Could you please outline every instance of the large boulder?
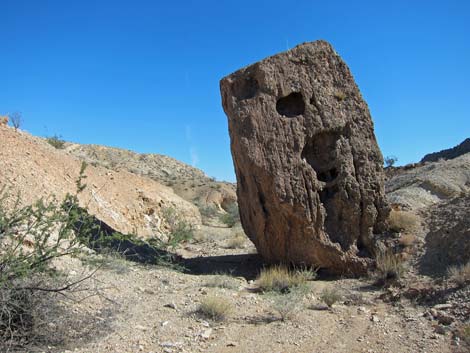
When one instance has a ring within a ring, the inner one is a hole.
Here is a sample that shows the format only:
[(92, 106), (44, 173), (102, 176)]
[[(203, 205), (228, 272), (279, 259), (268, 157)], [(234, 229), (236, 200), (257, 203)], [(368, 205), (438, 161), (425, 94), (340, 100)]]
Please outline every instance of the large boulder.
[(369, 111), (347, 66), (327, 42), (318, 41), (303, 44), (238, 71), (221, 80), (222, 104), (228, 117), (232, 153), (238, 185), (237, 190), (242, 224), (245, 231), (266, 261), (319, 266), (336, 273), (357, 275), (362, 274), (373, 264), (372, 257), (376, 249), (376, 235), (384, 230), (389, 210), (384, 194), (383, 158), (377, 144)]

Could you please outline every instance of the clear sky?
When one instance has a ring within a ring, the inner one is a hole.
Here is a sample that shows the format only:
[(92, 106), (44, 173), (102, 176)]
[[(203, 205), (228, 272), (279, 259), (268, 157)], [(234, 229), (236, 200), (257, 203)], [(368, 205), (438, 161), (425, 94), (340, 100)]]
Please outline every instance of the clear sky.
[(324, 39), (330, 42), (350, 67), (371, 110), (379, 144), (384, 155), (396, 155), (400, 164), (417, 161), (426, 153), (453, 146), (470, 135), (470, 0), (325, 1), (244, 1), (199, 1), (39, 0), (0, 0), (0, 115), (15, 111), (23, 112), (23, 128), (36, 135), (49, 136), (56, 134), (70, 141), (116, 146), (141, 152), (166, 154), (203, 169), (209, 176), (234, 181), (226, 116), (221, 107), (219, 80), (237, 69), (306, 41)]

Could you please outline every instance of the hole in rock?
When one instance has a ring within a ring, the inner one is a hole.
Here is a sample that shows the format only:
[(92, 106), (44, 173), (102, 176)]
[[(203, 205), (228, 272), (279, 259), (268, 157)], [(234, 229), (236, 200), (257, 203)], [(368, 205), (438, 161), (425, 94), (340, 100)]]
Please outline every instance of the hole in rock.
[(257, 80), (252, 77), (242, 77), (234, 82), (232, 85), (232, 89), (234, 94), (237, 99), (242, 100), (249, 99), (253, 98), (256, 94), (259, 88), (259, 84), (258, 84)]
[(320, 201), (326, 206), (327, 206), (327, 202), (328, 200), (333, 198), (335, 194), (339, 191), (339, 188), (337, 186), (334, 186), (330, 187), (324, 187), (324, 189), (319, 192)]
[(357, 245), (358, 251), (357, 256), (365, 258), (366, 257), (371, 257), (371, 255), (369, 251), (363, 242), (361, 238), (360, 237), (357, 241)]
[(289, 117), (293, 117), (301, 115), (305, 112), (305, 105), (303, 97), (300, 92), (294, 92), (286, 96), (281, 98), (277, 101), (276, 105), (276, 109), (278, 113), (284, 116)]
[(337, 142), (341, 136), (340, 132), (334, 131), (330, 132), (323, 132), (313, 136), (312, 138), (308, 139), (301, 153), (301, 158), (306, 160), (309, 165), (313, 168), (317, 175), (319, 181), (330, 183), (337, 179), (339, 172), (336, 166), (337, 153)]
[(337, 178), (338, 174), (338, 172), (336, 168), (332, 168), (332, 169), (321, 172), (319, 172), (317, 176), (319, 181), (328, 182), (334, 181)]

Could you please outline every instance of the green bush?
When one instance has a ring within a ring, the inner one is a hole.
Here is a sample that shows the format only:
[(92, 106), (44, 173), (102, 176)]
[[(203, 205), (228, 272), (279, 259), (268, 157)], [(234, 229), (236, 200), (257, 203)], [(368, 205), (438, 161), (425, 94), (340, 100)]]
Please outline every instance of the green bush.
[(83, 163), (77, 185), (77, 195), (72, 195), (68, 194), (62, 202), (53, 198), (47, 201), (42, 198), (30, 206), (21, 206), (19, 196), (12, 208), (7, 206), (8, 192), (4, 189), (0, 191), (0, 350), (6, 347), (20, 346), (28, 343), (33, 340), (40, 325), (39, 320), (53, 319), (43, 315), (38, 311), (41, 303), (59, 293), (65, 297), (69, 293), (73, 293), (82, 282), (92, 276), (93, 272), (89, 275), (74, 281), (70, 280), (67, 275), (56, 270), (53, 264), (59, 258), (78, 255), (82, 248), (80, 240), (93, 226), (84, 222), (78, 230), (76, 226), (80, 216), (77, 196), (85, 187), (82, 183), (86, 166)]
[(208, 205), (204, 206), (199, 206), (199, 209), (201, 216), (207, 219), (209, 219), (215, 217), (218, 213), (217, 207), (213, 205)]
[(192, 225), (178, 214), (175, 208), (171, 207), (163, 208), (163, 217), (165, 220), (169, 227), (169, 231), (167, 235), (167, 240), (163, 242), (160, 242), (160, 247), (167, 249), (174, 249), (180, 244), (188, 241), (194, 238), (194, 231)]
[(395, 156), (388, 156), (384, 158), (384, 162), (387, 169), (388, 168), (393, 167), (398, 160), (399, 159)]
[(61, 136), (55, 135), (54, 136), (48, 137), (46, 139), (47, 142), (51, 145), (57, 149), (64, 149), (65, 147), (65, 141), (61, 139)]
[(226, 213), (220, 216), (220, 221), (225, 224), (229, 227), (233, 227), (234, 226), (239, 222), (240, 222), (240, 217), (239, 213), (238, 204), (237, 203), (233, 203), (228, 206)]

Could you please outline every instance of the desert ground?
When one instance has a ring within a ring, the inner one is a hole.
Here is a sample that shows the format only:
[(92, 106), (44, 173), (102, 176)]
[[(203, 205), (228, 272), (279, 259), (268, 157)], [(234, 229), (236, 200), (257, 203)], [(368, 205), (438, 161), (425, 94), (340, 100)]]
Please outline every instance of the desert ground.
[[(448, 268), (459, 261), (460, 249), (468, 245), (468, 202), (470, 183), (470, 152), (453, 159), (422, 163), (402, 168), (389, 167), (387, 171), (386, 192), (396, 218), (390, 222), (396, 226), (391, 237), (401, 262), (400, 277), (383, 284), (383, 274), (373, 273), (360, 278), (330, 275), (322, 270), (302, 269), (303, 279), (298, 287), (281, 292), (262, 290), (258, 276), (267, 268), (238, 223), (229, 226), (221, 220), (230, 203), (236, 202), (235, 185), (215, 181), (201, 172), (174, 160), (122, 151), (101, 146), (83, 146), (68, 143), (58, 150), (44, 140), (0, 125), (1, 185), (22, 194), (24, 205), (33, 202), (34, 198), (53, 193), (60, 197), (73, 190), (80, 163), (83, 159), (90, 163), (88, 189), (80, 201), (95, 217), (103, 217), (116, 229), (124, 233), (136, 228), (141, 239), (148, 240), (148, 217), (139, 217), (152, 207), (158, 211), (162, 201), (174, 205), (192, 224), (192, 237), (181, 242), (171, 251), (178, 255), (178, 263), (143, 263), (129, 260), (124, 253), (111, 249), (107, 252), (85, 248), (78, 256), (57, 259), (54, 266), (72, 281), (93, 273), (92, 277), (79, 285), (80, 289), (66, 296), (54, 295), (44, 303), (42, 320), (34, 330), (34, 338), (19, 345), (4, 341), (2, 351), (41, 352), (283, 352), (467, 352), (469, 339), (470, 287), (467, 279), (460, 283), (448, 275)], [(213, 298), (222, 302), (225, 308), (219, 316), (210, 315), (200, 307)], [(139, 190), (127, 190), (122, 180), (133, 179)], [(119, 205), (129, 203), (129, 199), (141, 200), (125, 210)], [(156, 166), (152, 169), (143, 169), (139, 161)], [(198, 210), (206, 210), (209, 205), (213, 210), (202, 216)], [(166, 163), (166, 173), (160, 173), (161, 163)], [(60, 168), (69, 169), (70, 175), (65, 177)]]

